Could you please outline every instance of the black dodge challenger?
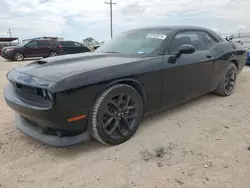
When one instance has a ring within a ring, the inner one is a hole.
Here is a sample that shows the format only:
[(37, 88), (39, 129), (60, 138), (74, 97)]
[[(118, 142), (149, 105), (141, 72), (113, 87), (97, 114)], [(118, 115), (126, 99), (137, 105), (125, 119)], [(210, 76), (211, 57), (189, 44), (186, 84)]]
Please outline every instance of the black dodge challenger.
[(246, 49), (241, 45), (234, 44), (225, 40), (209, 29), (187, 26), (171, 26), (166, 27), (142, 28), (128, 31), (118, 35), (93, 52), (47, 58), (36, 61), (26, 66), (13, 69), (6, 75), (9, 81), (4, 90), (4, 96), (7, 103), (16, 113), (16, 127), (25, 134), (52, 146), (60, 147), (73, 145), (89, 139), (91, 135), (104, 144), (112, 145), (121, 144), (133, 136), (138, 128), (142, 118), (148, 114), (160, 111), (188, 101), (205, 94), (211, 92), (224, 96), (229, 96), (234, 92), (237, 76), (242, 70), (246, 61)]

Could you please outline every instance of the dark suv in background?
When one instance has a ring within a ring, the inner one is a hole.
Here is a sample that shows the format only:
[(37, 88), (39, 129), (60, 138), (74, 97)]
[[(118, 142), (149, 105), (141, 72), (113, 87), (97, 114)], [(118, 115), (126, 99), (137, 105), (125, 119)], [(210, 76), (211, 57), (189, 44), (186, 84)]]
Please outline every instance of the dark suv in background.
[(1, 56), (6, 59), (11, 60), (21, 61), (25, 58), (36, 57), (49, 57), (54, 56), (61, 55), (65, 54), (63, 49), (60, 43), (56, 41), (52, 40), (31, 40), (31, 41), (24, 43), (18, 44), (20, 45), (13, 47), (14, 46), (2, 48), (2, 51)]
[(90, 49), (89, 48), (85, 46), (80, 43), (73, 41), (59, 41), (59, 42), (62, 46), (63, 49), (66, 54), (72, 54), (79, 53), (90, 52)]

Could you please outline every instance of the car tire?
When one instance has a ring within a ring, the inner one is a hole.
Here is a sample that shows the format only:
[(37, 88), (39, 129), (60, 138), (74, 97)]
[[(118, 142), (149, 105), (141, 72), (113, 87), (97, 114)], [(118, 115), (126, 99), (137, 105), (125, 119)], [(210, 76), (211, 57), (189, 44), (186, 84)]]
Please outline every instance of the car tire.
[(91, 119), (92, 127), (92, 131), (91, 133), (94, 138), (104, 144), (109, 145), (117, 145), (122, 143), (126, 141), (132, 137), (135, 133), (139, 127), (141, 119), (143, 115), (143, 105), (141, 97), (137, 90), (130, 86), (125, 84), (118, 84), (111, 87), (107, 89), (99, 96), (94, 105), (92, 113), (92, 121)]
[(14, 52), (13, 59), (15, 61), (23, 61), (24, 59), (24, 55), (22, 53), (18, 52), (16, 52), (15, 54)]
[(49, 55), (49, 57), (53, 57), (57, 56), (57, 53), (55, 52), (51, 52)]
[(223, 96), (230, 96), (234, 91), (236, 86), (237, 74), (237, 68), (235, 64), (231, 62), (227, 67), (215, 91), (213, 92), (216, 94)]

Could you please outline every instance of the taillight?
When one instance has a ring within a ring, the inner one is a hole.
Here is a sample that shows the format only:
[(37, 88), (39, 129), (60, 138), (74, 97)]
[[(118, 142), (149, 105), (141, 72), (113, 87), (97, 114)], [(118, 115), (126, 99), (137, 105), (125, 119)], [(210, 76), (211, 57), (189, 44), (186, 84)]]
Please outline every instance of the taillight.
[(58, 48), (62, 48), (62, 46), (63, 45), (59, 44)]

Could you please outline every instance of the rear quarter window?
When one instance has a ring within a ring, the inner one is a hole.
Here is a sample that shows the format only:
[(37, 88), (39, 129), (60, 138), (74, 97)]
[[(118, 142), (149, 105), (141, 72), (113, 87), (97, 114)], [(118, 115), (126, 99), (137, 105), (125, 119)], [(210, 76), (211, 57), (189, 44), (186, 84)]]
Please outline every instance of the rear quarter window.
[(206, 46), (208, 47), (206, 48), (211, 48), (212, 47), (219, 42), (217, 39), (210, 34), (206, 32), (202, 31), (200, 33), (204, 41)]

